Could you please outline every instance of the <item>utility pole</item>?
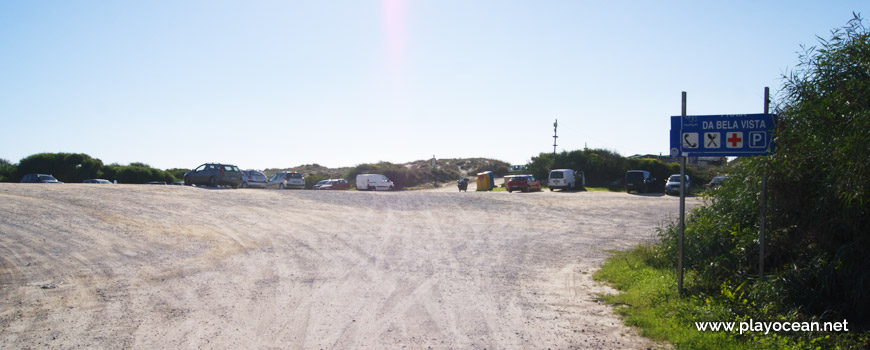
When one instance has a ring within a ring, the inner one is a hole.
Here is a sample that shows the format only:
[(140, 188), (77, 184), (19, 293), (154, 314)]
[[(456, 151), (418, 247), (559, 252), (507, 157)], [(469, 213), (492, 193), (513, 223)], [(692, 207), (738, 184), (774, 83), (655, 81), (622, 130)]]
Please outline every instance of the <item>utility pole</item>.
[(556, 154), (557, 142), (556, 142), (558, 137), (557, 134), (557, 129), (558, 123), (557, 119), (556, 119), (553, 125), (554, 125), (554, 134), (553, 139), (554, 137), (554, 143), (553, 147), (554, 147), (553, 153), (554, 157)]

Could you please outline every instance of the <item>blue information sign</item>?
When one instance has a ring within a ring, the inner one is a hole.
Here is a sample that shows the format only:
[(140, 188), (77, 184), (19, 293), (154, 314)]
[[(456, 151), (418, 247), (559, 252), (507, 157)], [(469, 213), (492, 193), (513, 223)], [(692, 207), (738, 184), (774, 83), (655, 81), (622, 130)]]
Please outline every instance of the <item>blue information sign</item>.
[(748, 114), (744, 115), (715, 115), (701, 116), (671, 117), (670, 141), (670, 156), (744, 156), (769, 155), (774, 153), (773, 132), (776, 128), (777, 116), (773, 114)]

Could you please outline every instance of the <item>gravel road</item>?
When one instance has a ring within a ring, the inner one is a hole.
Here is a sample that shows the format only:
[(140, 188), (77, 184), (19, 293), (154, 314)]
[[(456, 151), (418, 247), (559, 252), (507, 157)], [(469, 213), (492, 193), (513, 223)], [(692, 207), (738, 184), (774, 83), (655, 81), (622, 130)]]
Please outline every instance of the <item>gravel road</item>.
[(389, 193), (312, 191), (222, 190), (175, 186), (58, 184), (54, 185), (0, 184), (0, 348), (24, 348), (393, 349), (564, 349), (568, 348), (635, 349), (657, 346), (621, 324), (596, 294), (612, 292), (589, 277), (613, 249), (624, 249), (653, 237), (654, 226), (678, 214), (678, 197), (599, 192), (458, 193), (455, 186), (434, 190)]

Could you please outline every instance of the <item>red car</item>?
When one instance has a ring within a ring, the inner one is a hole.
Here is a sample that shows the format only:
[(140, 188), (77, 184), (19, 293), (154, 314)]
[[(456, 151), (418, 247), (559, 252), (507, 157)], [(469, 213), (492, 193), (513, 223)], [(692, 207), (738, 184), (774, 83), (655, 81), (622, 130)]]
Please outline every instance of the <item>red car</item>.
[(322, 190), (347, 190), (350, 188), (350, 184), (346, 180), (342, 179), (328, 179), (324, 183), (317, 186), (317, 189)]
[(508, 192), (512, 192), (512, 191), (517, 189), (523, 192), (536, 191), (541, 191), (541, 184), (540, 180), (536, 180), (533, 175), (518, 175), (510, 178), (506, 186)]

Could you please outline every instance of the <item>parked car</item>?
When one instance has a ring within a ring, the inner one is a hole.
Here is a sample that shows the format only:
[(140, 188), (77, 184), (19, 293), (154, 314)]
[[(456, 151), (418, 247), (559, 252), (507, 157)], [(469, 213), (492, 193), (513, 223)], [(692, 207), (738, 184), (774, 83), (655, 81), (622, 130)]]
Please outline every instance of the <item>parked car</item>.
[(84, 180), (83, 183), (100, 184), (111, 184), (113, 183), (105, 179), (86, 179), (88, 180)]
[(348, 190), (350, 187), (350, 183), (343, 179), (330, 179), (328, 180), (324, 180), (325, 182), (319, 186), (316, 186), (316, 189), (323, 190)]
[(395, 189), (394, 183), (388, 179), (385, 175), (379, 174), (359, 174), (356, 178), (356, 189), (361, 191), (364, 190), (372, 191), (379, 190), (384, 190), (391, 191)]
[[(675, 174), (670, 176), (666, 184), (665, 189), (665, 194), (679, 195), (680, 191), (680, 174)], [(689, 176), (685, 174), (685, 181), (686, 194), (690, 190), (691, 182)]]
[(242, 174), (238, 167), (234, 165), (215, 163), (207, 163), (201, 165), (193, 170), (184, 174), (184, 181), (185, 185), (207, 185), (211, 187), (224, 186), (229, 186), (233, 188), (238, 188), (242, 182)]
[(644, 193), (649, 192), (650, 188), (653, 184), (656, 179), (650, 175), (650, 171), (638, 170), (630, 170), (626, 172), (625, 181), (626, 192), (629, 193), (633, 190)]
[(182, 181), (178, 181), (169, 183), (171, 185), (176, 185), (183, 186), (186, 184)]
[(585, 178), (582, 172), (575, 171), (571, 169), (555, 169), (550, 171), (547, 184), (551, 192), (555, 189), (574, 189), (580, 187), (585, 187)]
[(541, 191), (541, 184), (540, 180), (536, 180), (533, 175), (516, 175), (510, 178), (506, 186), (509, 193), (516, 189), (523, 191), (521, 192), (537, 191)]
[(241, 188), (265, 188), (267, 181), (265, 174), (257, 170), (244, 170), (242, 173), (242, 181)]
[(729, 177), (725, 176), (718, 176), (716, 177), (715, 177), (708, 183), (706, 185), (707, 188), (714, 188), (718, 186), (723, 182), (729, 179)]
[(295, 171), (288, 172), (280, 172), (273, 175), (268, 179), (265, 188), (289, 189), (293, 188), (300, 189), (304, 189), (305, 187), (304, 177), (299, 173)]
[(22, 178), (21, 183), (64, 183), (59, 181), (51, 175), (43, 174), (27, 174)]

